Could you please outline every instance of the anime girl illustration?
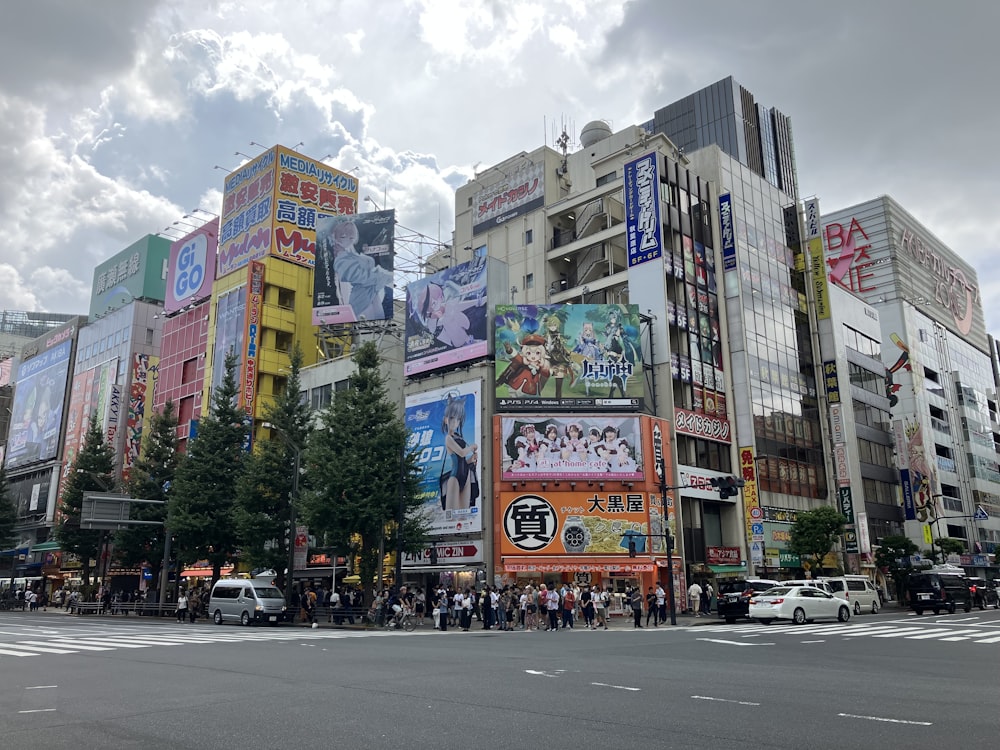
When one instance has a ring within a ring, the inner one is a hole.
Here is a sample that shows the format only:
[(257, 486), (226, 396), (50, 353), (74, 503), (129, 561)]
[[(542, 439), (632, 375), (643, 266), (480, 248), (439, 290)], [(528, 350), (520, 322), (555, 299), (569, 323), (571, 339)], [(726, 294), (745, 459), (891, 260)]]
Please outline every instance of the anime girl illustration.
[(479, 486), (476, 474), (476, 467), (478, 460), (478, 445), (467, 443), (463, 435), (465, 417), (465, 396), (449, 394), (442, 420), (442, 432), (446, 434), (445, 445), (446, 452), (442, 462), (440, 478), (440, 489), (442, 510), (467, 510), (474, 506), (479, 493)]
[(485, 297), (480, 295), (471, 300), (463, 298), (461, 287), (452, 281), (448, 280), (441, 283), (430, 282), (416, 300), (417, 309), (413, 311), (421, 325), (439, 341), (449, 347), (457, 348), (470, 343), (474, 340), (470, 333), (472, 324), (465, 311), (485, 303)]
[[(573, 350), (574, 353), (579, 354), (583, 362), (598, 362), (603, 360), (603, 351), (592, 322), (588, 321), (582, 323), (581, 330)], [(590, 394), (591, 379), (587, 377), (581, 378), (584, 384), (586, 395)]]
[(358, 320), (382, 319), (386, 317), (383, 303), (385, 292), (393, 283), (393, 272), (378, 265), (372, 256), (360, 253), (356, 247), (360, 237), (358, 228), (353, 221), (345, 221), (335, 218), (324, 226), (317, 226), (318, 271), (329, 289), (334, 291), (337, 304), (350, 306)]
[(550, 376), (555, 382), (555, 398), (562, 399), (563, 378), (570, 377), (572, 386), (575, 377), (573, 367), (573, 362), (562, 332), (566, 314), (565, 307), (547, 315), (544, 320), (544, 329), (545, 347), (549, 365)]
[(631, 369), (628, 365), (633, 364), (637, 359), (634, 348), (628, 339), (622, 321), (621, 311), (615, 307), (611, 307), (608, 312), (608, 319), (603, 333), (605, 338), (604, 350), (606, 358), (615, 366), (611, 376), (608, 398), (612, 397), (617, 387), (622, 398), (625, 396), (626, 382)]

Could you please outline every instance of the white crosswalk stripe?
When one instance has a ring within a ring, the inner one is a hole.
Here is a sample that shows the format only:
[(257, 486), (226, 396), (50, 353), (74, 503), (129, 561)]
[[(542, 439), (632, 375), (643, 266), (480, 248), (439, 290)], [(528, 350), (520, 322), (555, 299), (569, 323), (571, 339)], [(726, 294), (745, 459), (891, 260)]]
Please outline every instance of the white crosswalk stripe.
[(969, 622), (964, 619), (959, 622), (945, 623), (938, 621), (929, 621), (925, 624), (911, 621), (858, 623), (845, 624), (831, 623), (806, 624), (801, 626), (780, 624), (764, 625), (755, 623), (735, 625), (687, 626), (686, 631), (699, 634), (724, 633), (731, 637), (750, 638), (765, 634), (769, 637), (807, 637), (822, 636), (833, 639), (839, 637), (845, 640), (860, 638), (901, 639), (906, 640), (935, 640), (945, 642), (968, 642), (986, 644), (1000, 643), (1000, 622)]

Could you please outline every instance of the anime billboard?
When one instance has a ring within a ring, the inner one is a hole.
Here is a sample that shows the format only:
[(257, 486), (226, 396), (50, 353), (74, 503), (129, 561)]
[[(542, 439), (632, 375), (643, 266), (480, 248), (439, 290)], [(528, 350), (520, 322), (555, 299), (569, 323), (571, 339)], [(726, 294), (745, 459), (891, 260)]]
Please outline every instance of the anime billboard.
[(480, 415), (480, 380), (408, 396), (405, 403), (405, 422), (408, 432), (408, 450), (417, 454), (420, 473), (419, 494), (424, 503), (422, 511), (431, 535), (480, 532), (482, 528), (481, 513), (482, 506), (480, 448), (483, 433)]
[(488, 355), (489, 348), (487, 318), (487, 258), (482, 257), (448, 268), (407, 285), (406, 296), (407, 309), (404, 373), (407, 377)]
[(313, 309), (313, 325), (349, 323), (367, 320), (384, 320), (392, 318), (392, 288), (393, 284), (395, 211), (391, 210), (354, 215), (327, 216), (316, 220), (316, 252)]
[(18, 369), (9, 430), (10, 436), (6, 454), (6, 465), (8, 469), (22, 465), (52, 459), (58, 454), (59, 440), (70, 359), (73, 344), (72, 340), (66, 340), (54, 347), (44, 351), (21, 364)]
[(644, 391), (638, 308), (634, 305), (598, 304), (555, 304), (551, 305), (498, 305), (495, 309), (496, 405), (500, 411), (532, 410), (621, 410), (634, 411), (641, 408)]
[(574, 416), (572, 417), (526, 418), (506, 417), (498, 418), (500, 425), (501, 481), (531, 480), (610, 479), (624, 481), (638, 481), (643, 479), (639, 417)]

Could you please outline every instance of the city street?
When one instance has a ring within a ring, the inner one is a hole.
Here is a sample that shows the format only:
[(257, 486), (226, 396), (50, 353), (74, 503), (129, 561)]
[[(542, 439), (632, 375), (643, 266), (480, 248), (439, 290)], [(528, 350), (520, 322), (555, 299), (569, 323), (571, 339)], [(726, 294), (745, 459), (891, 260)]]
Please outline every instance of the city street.
[(960, 741), (962, 748), (995, 747), (1000, 726), (997, 666), (1000, 662), (1000, 611), (917, 617), (892, 607), (877, 616), (860, 616), (847, 623), (725, 625), (714, 618), (679, 618), (679, 626), (634, 631), (619, 620), (611, 631), (441, 633), (424, 626), (412, 634), (378, 631), (223, 626), (37, 613), (0, 613), (0, 726), (5, 746), (21, 748), (172, 748), (185, 745), (262, 747), (322, 744), (353, 747), (461, 747), (532, 743), (548, 735), (557, 747), (591, 746), (594, 742), (663, 748), (831, 747), (840, 746), (930, 747)]

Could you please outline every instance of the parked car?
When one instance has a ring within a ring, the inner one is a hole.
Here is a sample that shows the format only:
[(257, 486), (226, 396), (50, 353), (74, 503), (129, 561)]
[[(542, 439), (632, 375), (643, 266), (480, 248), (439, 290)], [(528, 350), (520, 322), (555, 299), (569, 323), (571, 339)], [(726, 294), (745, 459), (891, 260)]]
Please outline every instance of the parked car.
[(776, 619), (787, 619), (799, 624), (819, 619), (836, 619), (842, 622), (850, 621), (851, 614), (849, 601), (832, 595), (814, 586), (777, 586), (764, 592), (755, 594), (749, 601), (749, 617), (766, 625)]
[(823, 577), (821, 580), (827, 583), (834, 595), (848, 600), (851, 604), (855, 615), (861, 614), (862, 611), (869, 611), (873, 614), (877, 614), (881, 606), (878, 590), (870, 579), (864, 575), (844, 575), (836, 577)]
[(227, 621), (238, 622), (245, 626), (260, 622), (276, 624), (285, 621), (291, 622), (294, 614), (287, 611), (282, 592), (268, 581), (258, 578), (252, 580), (238, 579), (222, 579), (217, 581), (211, 593), (209, 611), (215, 624), (220, 625)]
[(925, 610), (932, 610), (936, 616), (943, 610), (953, 614), (960, 605), (966, 613), (971, 611), (973, 599), (969, 580), (960, 568), (946, 567), (938, 567), (912, 572), (908, 578), (907, 585), (910, 601), (910, 606), (917, 615), (922, 615)]
[(829, 584), (823, 579), (798, 579), (794, 580), (787, 580), (781, 581), (779, 585), (786, 586), (804, 586), (817, 588), (831, 594), (835, 594), (835, 593)]
[(720, 581), (718, 585), (717, 602), (717, 609), (719, 618), (724, 619), (726, 623), (733, 624), (739, 619), (746, 619), (748, 615), (749, 599), (755, 592), (760, 592), (778, 585), (778, 581), (769, 579), (737, 579)]
[(973, 601), (973, 605), (982, 610), (989, 606), (1000, 609), (1000, 599), (995, 582), (981, 578), (973, 577), (969, 577), (969, 583)]

